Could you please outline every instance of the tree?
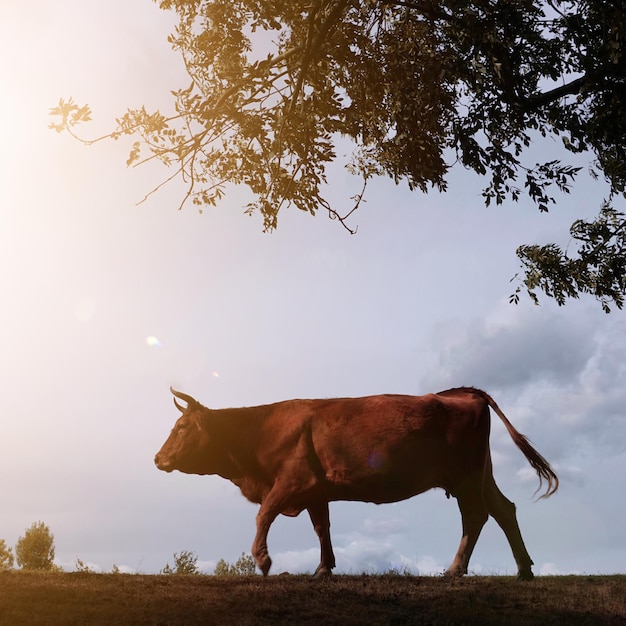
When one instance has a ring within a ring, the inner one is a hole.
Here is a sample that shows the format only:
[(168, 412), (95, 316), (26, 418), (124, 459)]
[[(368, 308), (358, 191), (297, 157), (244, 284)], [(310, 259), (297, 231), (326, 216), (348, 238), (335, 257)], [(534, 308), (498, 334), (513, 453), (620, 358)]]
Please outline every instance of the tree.
[(174, 567), (171, 567), (168, 562), (161, 572), (162, 574), (169, 575), (198, 575), (200, 572), (197, 566), (197, 555), (191, 551), (184, 550), (179, 553), (174, 553)]
[(254, 558), (250, 555), (243, 553), (241, 555), (234, 565), (227, 562), (223, 559), (220, 559), (216, 565), (214, 572), (214, 575), (219, 576), (248, 576), (255, 575), (256, 571), (256, 564)]
[[(276, 228), (280, 209), (289, 204), (314, 215), (321, 208), (354, 233), (347, 220), (362, 200), (369, 179), (384, 175), (418, 190), (446, 189), (449, 172), (456, 165), (488, 178), (483, 193), (486, 204), (518, 200), (524, 192), (544, 212), (555, 202), (555, 192), (568, 192), (580, 168), (559, 160), (535, 163), (528, 147), (540, 136), (557, 139), (566, 154), (590, 153), (592, 172), (608, 181), (609, 197), (596, 221), (572, 225), (572, 236), (581, 246), (571, 253), (551, 244), (541, 247), (522, 246), (518, 251), (524, 270), (523, 286), (536, 301), (536, 288), (560, 302), (587, 292), (597, 297), (608, 312), (610, 301), (621, 309), (626, 286), (623, 269), (625, 215), (612, 209), (610, 203), (626, 190), (626, 60), (623, 43), (626, 32), (626, 9), (618, 0), (295, 0), (160, 0), (161, 8), (176, 11), (180, 22), (168, 41), (182, 54), (190, 80), (188, 87), (173, 92), (175, 113), (167, 115), (142, 109), (127, 110), (111, 133), (102, 138), (136, 137), (126, 164), (135, 166), (156, 159), (175, 170), (162, 184), (180, 176), (188, 188), (180, 204), (215, 205), (230, 184), (247, 186), (255, 197), (245, 211), (261, 213), (266, 231)], [(345, 142), (352, 142), (353, 152), (345, 166), (362, 180), (349, 210), (339, 211), (326, 200), (328, 166), (338, 161)], [(76, 136), (74, 126), (90, 119), (90, 108), (70, 101), (62, 100), (50, 113), (61, 118), (50, 126)]]
[(6, 545), (5, 539), (0, 539), (0, 572), (13, 568), (14, 561), (14, 557), (12, 549)]
[(25, 532), (24, 536), (19, 538), (15, 548), (15, 552), (17, 563), (22, 569), (31, 570), (44, 570), (51, 571), (55, 569), (53, 561), (55, 553), (54, 541), (54, 537), (47, 525), (40, 521), (34, 523)]

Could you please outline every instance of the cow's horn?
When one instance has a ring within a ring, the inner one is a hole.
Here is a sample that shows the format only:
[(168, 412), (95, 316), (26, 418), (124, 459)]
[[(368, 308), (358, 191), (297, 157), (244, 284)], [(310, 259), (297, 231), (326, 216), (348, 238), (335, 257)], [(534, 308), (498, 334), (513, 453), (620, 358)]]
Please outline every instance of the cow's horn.
[(183, 413), (186, 409), (177, 402), (176, 397), (187, 402), (188, 406), (194, 405), (198, 404), (196, 400), (192, 397), (186, 394), (177, 391), (170, 387), (171, 393), (175, 396), (174, 401), (175, 406)]

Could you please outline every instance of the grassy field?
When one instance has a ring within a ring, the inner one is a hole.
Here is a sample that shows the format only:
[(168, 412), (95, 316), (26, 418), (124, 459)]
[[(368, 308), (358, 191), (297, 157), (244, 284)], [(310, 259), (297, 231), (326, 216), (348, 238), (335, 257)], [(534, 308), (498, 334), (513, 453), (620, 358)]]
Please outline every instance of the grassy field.
[(11, 625), (164, 625), (223, 624), (227, 625), (300, 624), (332, 625), (371, 624), (428, 624), (432, 625), (455, 624), (532, 624), (573, 625), (626, 624), (626, 576), (582, 576), (540, 577), (531, 582), (521, 583), (510, 577), (470, 577), (453, 581), (439, 578), (385, 575), (379, 576), (336, 576), (327, 581), (313, 581), (307, 576), (236, 577), (135, 575), (75, 573), (46, 573), (10, 571), (0, 573), (0, 625)]

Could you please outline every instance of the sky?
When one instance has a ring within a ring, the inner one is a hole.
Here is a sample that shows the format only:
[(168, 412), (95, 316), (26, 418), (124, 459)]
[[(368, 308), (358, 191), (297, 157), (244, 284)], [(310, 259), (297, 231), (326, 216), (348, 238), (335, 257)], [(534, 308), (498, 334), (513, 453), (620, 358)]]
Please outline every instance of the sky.
[[(180, 414), (171, 401), (170, 384), (212, 408), (255, 405), (287, 399), (399, 393), (421, 394), (465, 384), (484, 388), (557, 470), (562, 484), (554, 497), (535, 503), (536, 476), (495, 418), (490, 438), (496, 482), (517, 505), (519, 523), (537, 574), (626, 573), (625, 503), (621, 481), (626, 471), (626, 319), (618, 309), (609, 316), (589, 297), (560, 307), (542, 297), (539, 308), (523, 297), (518, 307), (507, 303), (520, 265), (514, 251), (519, 244), (556, 242), (566, 247), (571, 221), (595, 215), (608, 191), (583, 173), (575, 188), (545, 216), (527, 200), (486, 209), (481, 200), (481, 179), (462, 170), (453, 172), (448, 193), (423, 195), (386, 181), (376, 182), (352, 222), (359, 230), (353, 237), (321, 212), (315, 219), (294, 209), (282, 212), (276, 233), (263, 234), (261, 218), (242, 214), (246, 196), (236, 188), (215, 210), (177, 209), (184, 190), (176, 183), (137, 204), (168, 173), (158, 168), (126, 169), (129, 144), (120, 141), (86, 146), (48, 129), (48, 111), (63, 97), (91, 105), (94, 121), (81, 131), (90, 138), (106, 132), (127, 107), (170, 110), (170, 91), (189, 85), (179, 58), (166, 41), (176, 20), (148, 0), (28, 0), (1, 0), (0, 5), (0, 119), (3, 126), (0, 148), (0, 382), (2, 390), (0, 476), (0, 535), (11, 547), (33, 522), (43, 520), (54, 534), (57, 565), (72, 571), (77, 558), (95, 570), (157, 573), (182, 549), (196, 552), (200, 568), (210, 573), (220, 558), (233, 562), (253, 543), (256, 509), (225, 479), (158, 472), (152, 460)], [(437, 489), (397, 504), (331, 503), (331, 529), (339, 573), (398, 571), (437, 575), (450, 564), (460, 538), (460, 518), (455, 501)], [(276, 520), (268, 537), (274, 572), (313, 572), (319, 561), (318, 542), (307, 515)], [(491, 519), (484, 529), (469, 566), (473, 574), (515, 574), (515, 564), (502, 532)], [(334, 205), (347, 207), (360, 186), (338, 167), (330, 173)], [(556, 142), (536, 146), (539, 157), (559, 152)]]

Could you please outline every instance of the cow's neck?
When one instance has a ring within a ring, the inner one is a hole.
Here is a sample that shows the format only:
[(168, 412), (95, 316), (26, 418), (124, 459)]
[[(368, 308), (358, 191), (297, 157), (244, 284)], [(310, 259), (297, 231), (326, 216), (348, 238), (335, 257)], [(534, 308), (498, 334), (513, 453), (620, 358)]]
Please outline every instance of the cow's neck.
[(221, 448), (224, 452), (224, 458), (220, 460), (220, 470), (216, 473), (237, 485), (241, 490), (244, 496), (254, 502), (260, 502), (260, 492), (271, 486), (271, 479), (264, 474), (257, 461), (256, 449), (260, 439), (266, 417), (271, 410), (268, 406), (233, 409), (209, 410), (206, 427), (212, 436), (219, 440)]

